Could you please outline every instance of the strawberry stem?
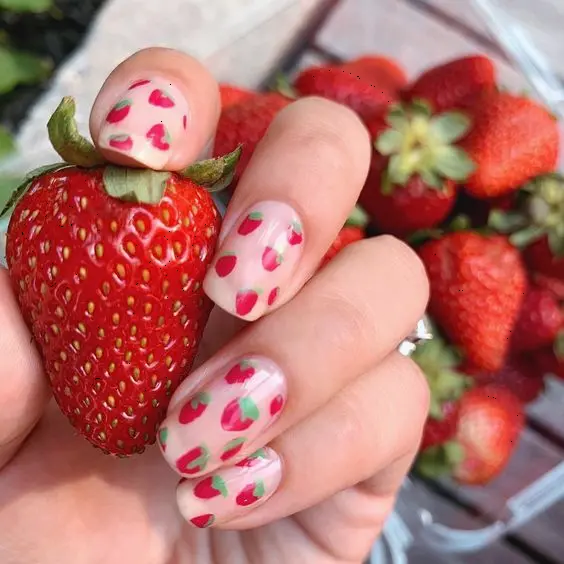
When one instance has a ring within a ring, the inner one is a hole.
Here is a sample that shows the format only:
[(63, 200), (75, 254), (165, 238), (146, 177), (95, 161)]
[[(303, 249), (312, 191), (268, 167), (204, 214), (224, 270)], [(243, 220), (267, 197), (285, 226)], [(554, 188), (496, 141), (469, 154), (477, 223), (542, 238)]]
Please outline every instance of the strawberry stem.
[(191, 180), (197, 184), (204, 187), (210, 192), (217, 192), (222, 190), (229, 186), (233, 179), (242, 151), (242, 147), (238, 146), (234, 151), (224, 156), (205, 160), (195, 163), (184, 169), (179, 174), (184, 177)]

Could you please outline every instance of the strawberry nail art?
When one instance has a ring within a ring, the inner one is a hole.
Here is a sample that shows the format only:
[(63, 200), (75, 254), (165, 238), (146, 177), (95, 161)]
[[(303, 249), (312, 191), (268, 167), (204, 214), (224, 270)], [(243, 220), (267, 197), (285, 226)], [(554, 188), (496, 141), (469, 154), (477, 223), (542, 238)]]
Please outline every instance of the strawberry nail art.
[(257, 451), (236, 465), (221, 470), (216, 473), (201, 479), (191, 479), (182, 481), (177, 487), (177, 500), (180, 511), (186, 520), (196, 527), (203, 528), (231, 520), (264, 503), (274, 494), (280, 484), (282, 475), (282, 467), (280, 459), (276, 452), (269, 448), (264, 448)]
[(243, 213), (239, 220), (225, 237), (204, 282), (204, 290), (213, 301), (228, 312), (250, 321), (257, 319), (275, 305), (284, 287), (292, 278), (301, 255), (305, 239), (301, 220), (290, 206), (282, 202), (268, 201), (255, 204), (252, 208)]
[[(210, 472), (227, 462), (236, 463), (245, 456), (246, 447), (258, 438), (279, 416), (285, 403), (286, 391), (285, 379), (280, 369), (271, 361), (263, 357), (253, 356), (240, 359), (223, 368), (213, 376), (206, 388), (193, 395), (175, 401), (159, 431), (159, 444), (166, 460), (181, 476), (190, 478)], [(176, 394), (183, 393), (180, 387)]]
[(181, 142), (188, 124), (189, 108), (186, 100), (178, 88), (164, 78), (142, 78), (130, 84), (122, 96), (118, 97), (106, 115), (99, 133), (98, 143), (100, 147), (125, 154), (146, 167), (160, 170), (166, 165), (175, 149)]

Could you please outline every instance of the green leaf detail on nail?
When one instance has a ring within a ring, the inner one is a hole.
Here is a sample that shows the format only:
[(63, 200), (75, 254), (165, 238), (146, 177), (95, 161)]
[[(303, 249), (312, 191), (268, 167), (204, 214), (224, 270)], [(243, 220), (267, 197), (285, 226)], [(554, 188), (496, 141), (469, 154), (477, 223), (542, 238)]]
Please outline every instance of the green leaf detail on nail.
[(250, 455), (249, 456), (248, 458), (253, 459), (261, 458), (262, 459), (268, 459), (267, 454), (265, 449), (261, 448), (256, 451)]
[(209, 450), (204, 446), (202, 445), (199, 447), (202, 452), (200, 456), (192, 461), (188, 465), (188, 469), (197, 469), (203, 471), (207, 465), (209, 460), (210, 456)]
[(165, 427), (160, 429), (159, 434), (159, 441), (162, 446), (165, 448), (168, 437), (168, 428)]
[(116, 104), (115, 105), (113, 109), (118, 110), (123, 109), (121, 108), (127, 107), (132, 105), (132, 101), (129, 99), (126, 99), (122, 100)]
[(223, 449), (223, 453), (228, 452), (234, 449), (245, 442), (246, 438), (242, 437), (238, 437), (240, 438), (233, 439), (228, 442)]
[(263, 481), (261, 480), (260, 480), (255, 483), (254, 491), (253, 489), (253, 495), (258, 499), (262, 498), (265, 494), (265, 486)]
[(190, 404), (193, 409), (197, 409), (200, 404), (207, 405), (210, 403), (211, 399), (211, 395), (207, 392), (201, 392), (197, 394), (196, 394), (191, 401)]
[(248, 397), (244, 397), (239, 400), (239, 405), (244, 418), (246, 419), (250, 419), (254, 421), (258, 420), (260, 413), (258, 407), (252, 399)]
[(254, 211), (248, 214), (248, 218), (255, 220), (261, 220), (263, 219), (263, 215), (262, 213), (257, 211)]
[(214, 489), (220, 492), (223, 497), (228, 497), (228, 492), (226, 484), (224, 480), (218, 475), (214, 475), (212, 478), (212, 485)]

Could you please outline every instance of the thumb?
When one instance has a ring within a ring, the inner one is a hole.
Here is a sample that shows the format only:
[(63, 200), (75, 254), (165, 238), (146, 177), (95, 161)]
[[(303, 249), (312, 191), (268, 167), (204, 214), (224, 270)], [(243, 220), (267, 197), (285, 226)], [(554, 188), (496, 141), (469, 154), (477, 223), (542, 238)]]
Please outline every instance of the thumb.
[(104, 84), (95, 102), (91, 113), (90, 126), (92, 137), (99, 150), (109, 160), (121, 165), (138, 166), (159, 170), (180, 170), (197, 160), (211, 144), (220, 112), (219, 88), (211, 74), (197, 61), (191, 57), (175, 50), (160, 48), (150, 48), (137, 53), (119, 65), (110, 75)]

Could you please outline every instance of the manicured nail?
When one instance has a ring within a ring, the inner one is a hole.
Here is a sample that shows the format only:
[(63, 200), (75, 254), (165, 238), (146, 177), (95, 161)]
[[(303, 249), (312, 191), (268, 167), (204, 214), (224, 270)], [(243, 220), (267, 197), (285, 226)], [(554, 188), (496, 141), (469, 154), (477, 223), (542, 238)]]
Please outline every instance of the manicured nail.
[(180, 143), (189, 124), (189, 110), (187, 102), (180, 90), (169, 81), (162, 78), (144, 78), (135, 81), (117, 98), (107, 114), (100, 129), (98, 143), (100, 147), (127, 155), (141, 164), (152, 169), (163, 169)]
[(281, 459), (271, 448), (263, 448), (233, 466), (221, 470), (198, 480), (182, 480), (177, 488), (177, 502), (181, 513), (188, 522), (199, 528), (205, 528), (232, 520), (264, 503), (274, 494), (280, 483), (282, 474)]
[(243, 214), (224, 238), (204, 281), (204, 290), (213, 301), (223, 309), (243, 319), (255, 320), (276, 304), (284, 287), (291, 279), (299, 261), (304, 244), (304, 237), (301, 220), (293, 209), (287, 204), (273, 201), (268, 201), (257, 204)]
[(175, 404), (160, 428), (159, 441), (165, 459), (181, 475), (189, 478), (207, 473), (228, 462), (232, 463), (250, 443), (277, 419), (285, 403), (286, 393), (285, 378), (280, 369), (271, 361), (262, 357), (248, 356), (220, 371), (207, 388)]

